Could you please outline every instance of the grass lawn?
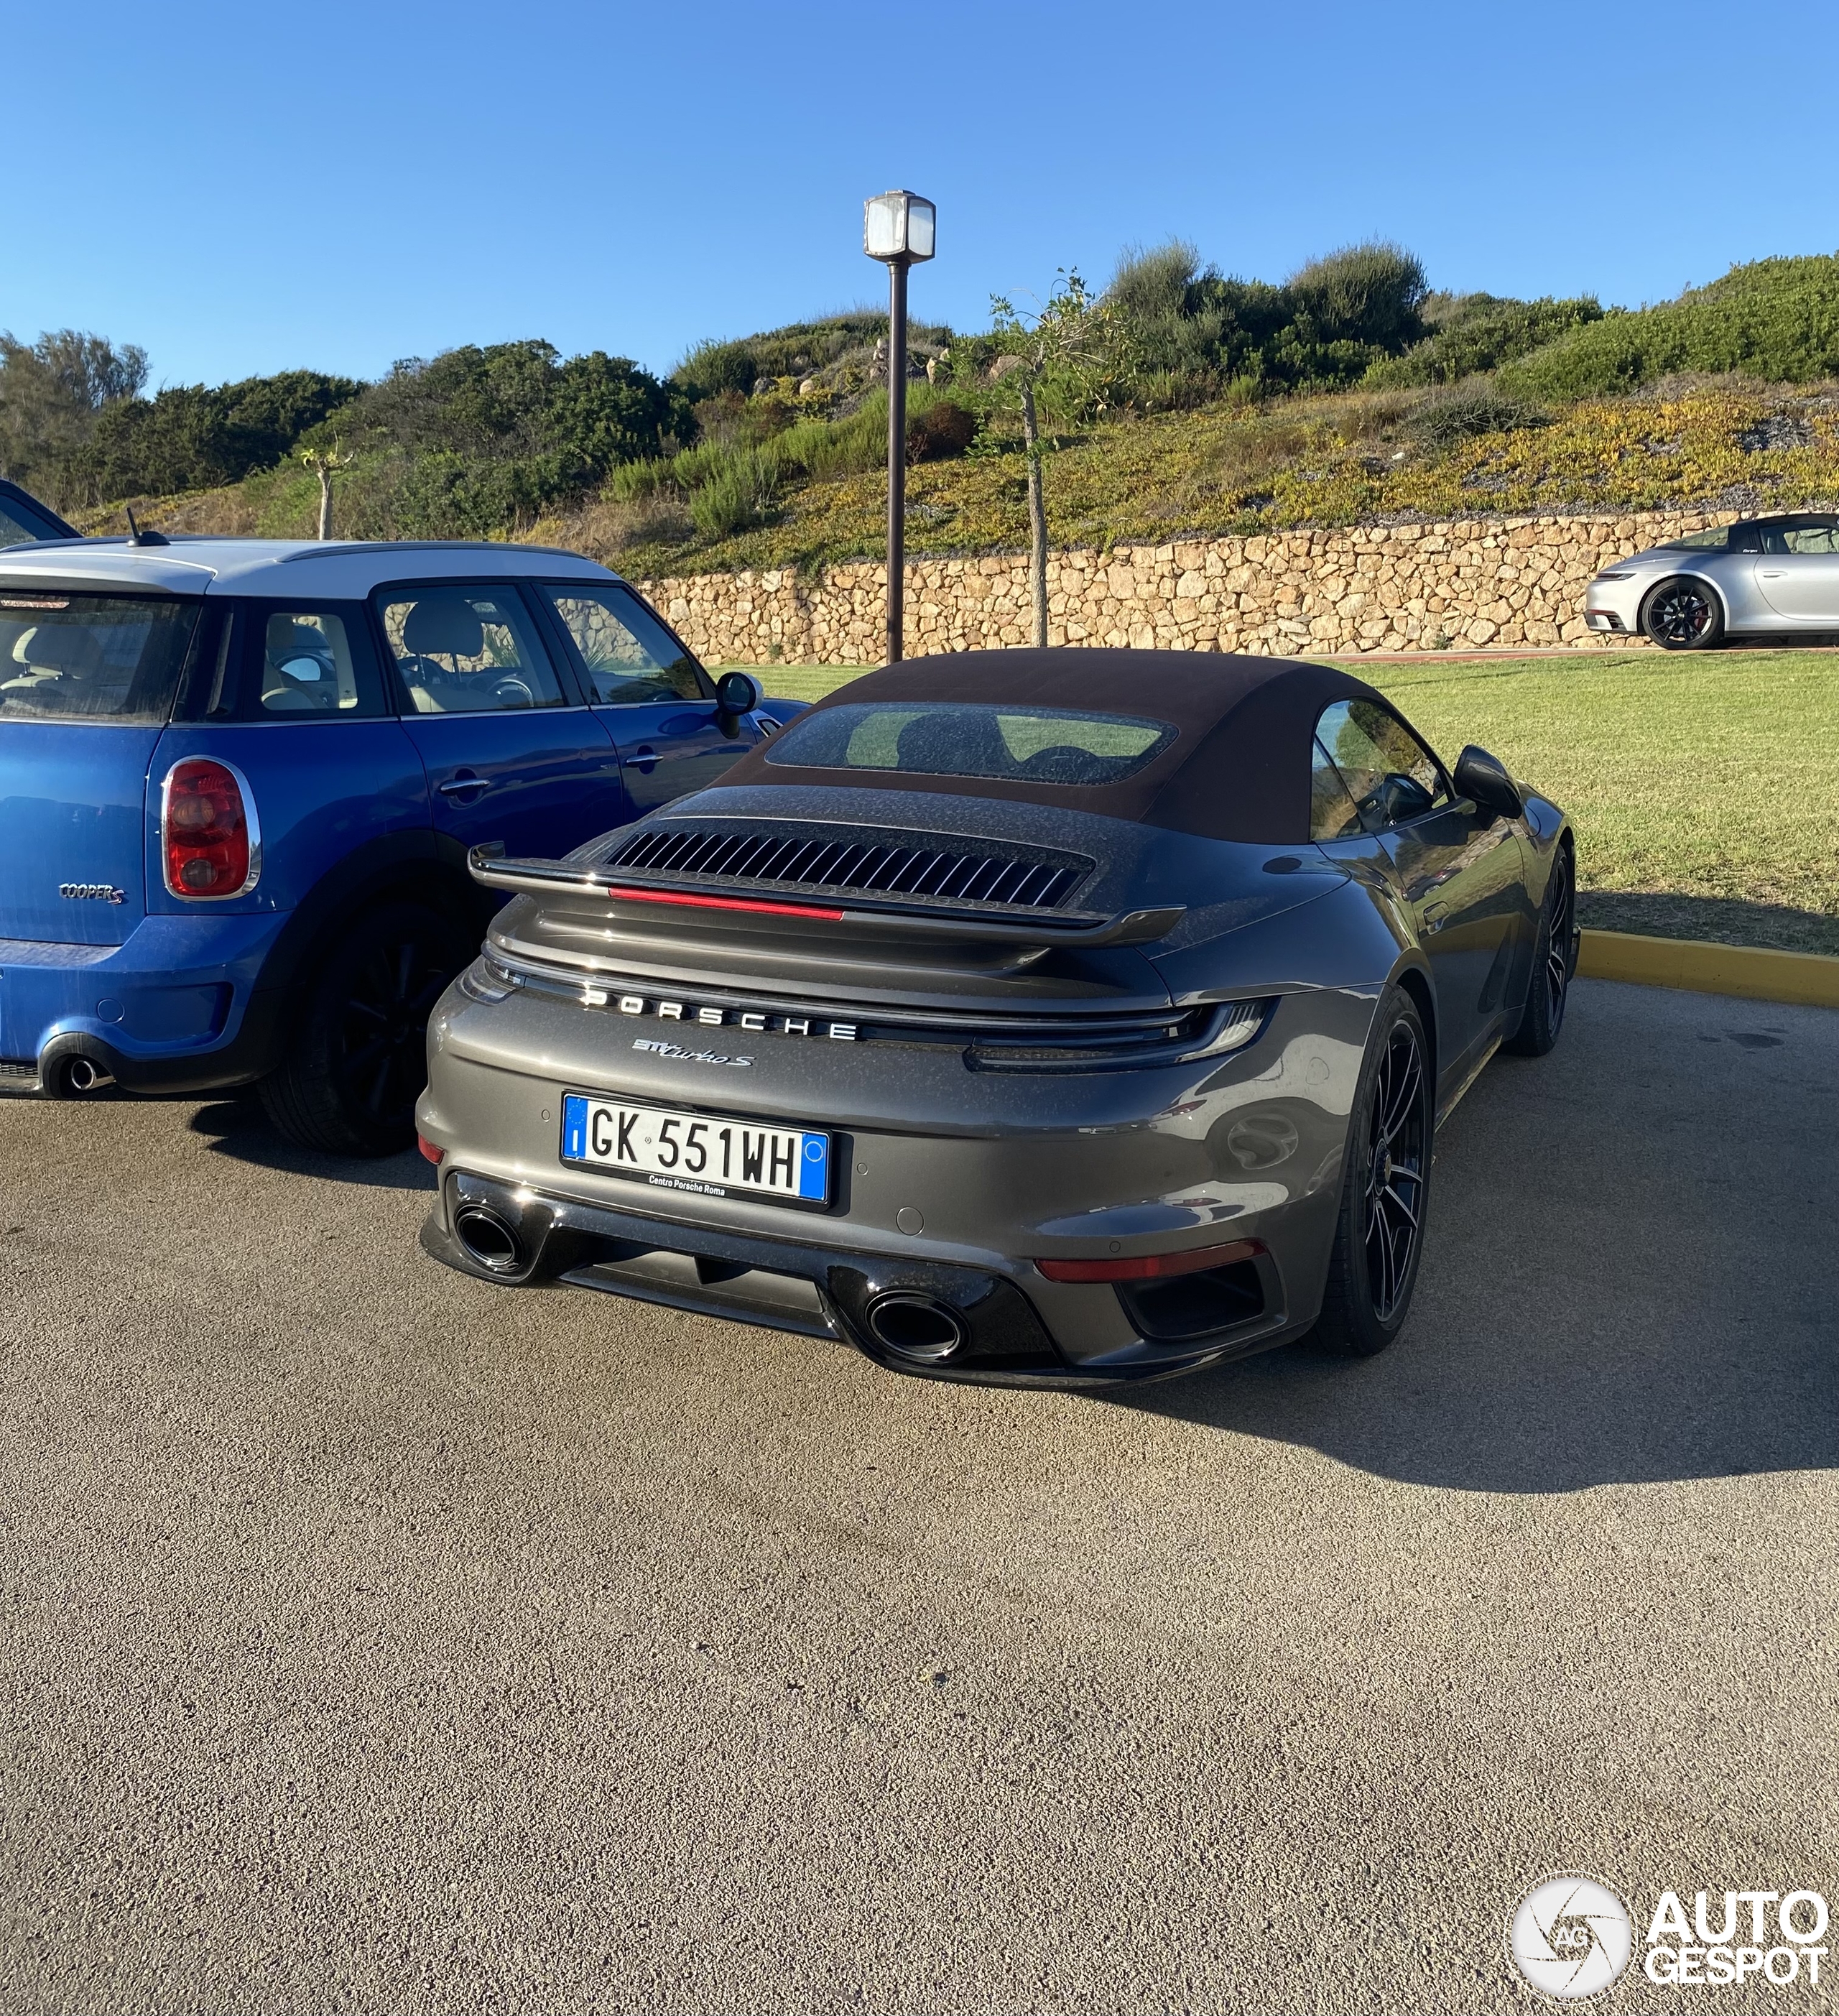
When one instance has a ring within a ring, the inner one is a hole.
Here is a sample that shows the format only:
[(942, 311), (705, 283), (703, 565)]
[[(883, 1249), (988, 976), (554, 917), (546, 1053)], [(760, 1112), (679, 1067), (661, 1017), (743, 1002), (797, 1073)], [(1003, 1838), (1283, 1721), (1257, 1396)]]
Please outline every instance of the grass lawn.
[[(1386, 693), (1450, 763), (1466, 741), (1480, 743), (1571, 813), (1578, 831), (1582, 921), (1594, 927), (1839, 955), (1839, 656), (1744, 650), (1703, 656), (1657, 653), (1385, 664), (1349, 661), (1349, 668)], [(750, 667), (775, 695), (815, 700), (866, 668)]]

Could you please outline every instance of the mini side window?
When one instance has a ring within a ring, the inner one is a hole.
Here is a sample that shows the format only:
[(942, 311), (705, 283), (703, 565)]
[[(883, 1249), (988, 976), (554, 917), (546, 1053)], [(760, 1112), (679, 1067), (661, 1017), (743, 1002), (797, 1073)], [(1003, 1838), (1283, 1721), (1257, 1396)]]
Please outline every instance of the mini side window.
[(1354, 799), (1366, 829), (1376, 832), (1402, 825), (1451, 802), (1449, 789), (1440, 765), (1416, 736), (1388, 711), (1368, 700), (1336, 702), (1324, 711), (1318, 723), (1317, 736)]
[(341, 617), (329, 612), (277, 611), (266, 617), (261, 643), (261, 679), (256, 708), (262, 716), (356, 715), (362, 707), (358, 676), (346, 625)]
[(557, 675), (538, 635), (533, 617), (514, 585), (444, 583), (379, 592), (376, 603), (412, 710), (424, 715), (512, 711), (567, 704)]
[(712, 699), (712, 687), (696, 663), (638, 597), (621, 585), (547, 584), (538, 591), (547, 598), (578, 652), (596, 705), (619, 705), (678, 699), (688, 700)]

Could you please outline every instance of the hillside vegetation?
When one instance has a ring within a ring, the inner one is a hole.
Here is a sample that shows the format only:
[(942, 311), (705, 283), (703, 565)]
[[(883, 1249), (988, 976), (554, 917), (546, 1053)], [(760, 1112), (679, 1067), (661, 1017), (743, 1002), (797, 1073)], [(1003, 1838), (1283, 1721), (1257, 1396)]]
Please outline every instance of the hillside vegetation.
[[(1096, 306), (1103, 355), (1047, 408), (1049, 531), (1056, 545), (1524, 511), (1690, 505), (1735, 511), (1827, 502), (1838, 495), (1839, 256), (1763, 260), (1655, 308), (1606, 311), (1593, 299), (1520, 301), (1431, 290), (1420, 262), (1396, 246), (1361, 245), (1309, 263), (1279, 283), (1228, 277), (1179, 243), (1126, 256)], [(224, 386), (145, 390), (147, 362), (138, 350), (68, 329), (29, 344), (0, 336), (0, 468), (93, 529), (118, 525), (124, 500), (170, 529), (307, 537), (317, 524), (320, 481), (304, 458), (336, 452), (334, 531), (343, 537), (538, 537), (584, 547), (635, 574), (818, 563), (880, 549), (886, 431), (885, 318), (858, 310), (694, 348), (665, 379), (603, 351), (567, 358), (537, 339), (404, 361), (370, 385), (304, 370)], [(912, 333), (909, 549), (916, 555), (1012, 549), (1026, 543), (1025, 464), (1008, 376), (1013, 335), (918, 326)]]

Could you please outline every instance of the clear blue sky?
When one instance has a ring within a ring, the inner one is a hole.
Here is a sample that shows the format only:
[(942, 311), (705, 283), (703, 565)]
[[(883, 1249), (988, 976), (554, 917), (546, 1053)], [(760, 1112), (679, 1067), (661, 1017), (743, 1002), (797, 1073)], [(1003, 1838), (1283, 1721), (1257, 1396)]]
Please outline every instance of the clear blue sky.
[(882, 297), (881, 273), (859, 251), (862, 197), (902, 184), (939, 203), (941, 255), (912, 281), (916, 315), (981, 326), (991, 292), (1045, 292), (1063, 264), (1102, 281), (1122, 245), (1185, 235), (1225, 271), (1276, 279), (1311, 255), (1370, 235), (1397, 238), (1425, 259), (1434, 285), (1522, 294), (1589, 293), (1628, 305), (1667, 297), (1744, 258), (1839, 248), (1834, 80), (1839, 73), (1839, 13), (1806, 6), (1767, 20), (1725, 4), (1436, 3), (1137, 5), (1089, 0), (826, 5), (398, 4), (56, 5), (0, 3), (6, 160), (0, 325), (24, 337), (69, 324), (146, 346), (157, 383), (215, 381), (302, 365), (371, 376), (398, 357), (532, 334), (668, 369), (689, 345)]

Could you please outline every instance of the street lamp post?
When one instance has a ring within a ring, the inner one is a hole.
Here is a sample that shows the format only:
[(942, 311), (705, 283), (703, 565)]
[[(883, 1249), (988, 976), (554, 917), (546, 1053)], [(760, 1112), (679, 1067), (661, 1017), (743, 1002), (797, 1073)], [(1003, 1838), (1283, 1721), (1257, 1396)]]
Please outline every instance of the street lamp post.
[(903, 656), (904, 540), (908, 268), (935, 255), (936, 213), (934, 203), (903, 189), (870, 198), (865, 205), (865, 253), (888, 265), (891, 286), (890, 337), (888, 348), (888, 484), (887, 545), (887, 655), (889, 664), (899, 661)]

